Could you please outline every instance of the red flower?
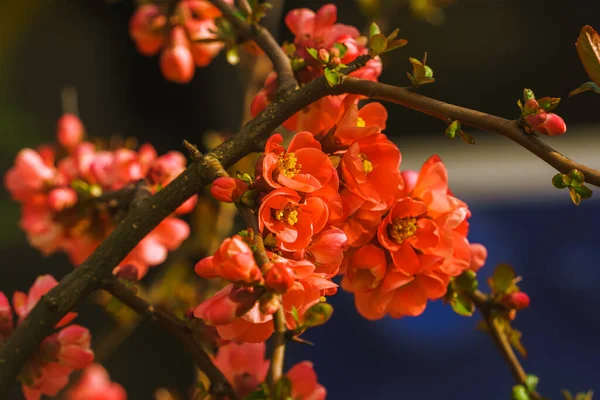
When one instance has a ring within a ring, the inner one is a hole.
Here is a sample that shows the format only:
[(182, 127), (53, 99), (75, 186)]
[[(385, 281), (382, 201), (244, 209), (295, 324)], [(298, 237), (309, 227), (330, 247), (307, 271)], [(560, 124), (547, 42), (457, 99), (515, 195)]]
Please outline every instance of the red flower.
[(67, 113), (60, 118), (57, 125), (57, 135), (58, 141), (64, 148), (71, 149), (83, 140), (84, 132), (84, 127), (80, 119), (76, 115)]
[(248, 184), (241, 180), (236, 178), (228, 177), (218, 177), (213, 183), (211, 187), (211, 193), (216, 200), (228, 203), (232, 203), (236, 201), (244, 192), (248, 190)]
[(260, 231), (262, 232), (266, 229), (275, 234), (278, 241), (278, 247), (286, 251), (293, 251), (305, 248), (311, 242), (312, 236), (323, 229), (328, 219), (328, 209), (326, 203), (318, 197), (309, 197), (302, 201), (301, 196), (292, 189), (283, 187), (272, 191), (263, 200), (258, 213)]
[(258, 343), (246, 343), (240, 344), (232, 343), (219, 347), (216, 355), (214, 361), (215, 366), (218, 367), (233, 387), (235, 391), (239, 396), (244, 397), (256, 390), (265, 379), (267, 374), (270, 362), (265, 359), (265, 354), (266, 346), (264, 342)]
[(533, 132), (550, 136), (560, 135), (565, 133), (567, 129), (566, 125), (563, 119), (559, 116), (553, 113), (540, 112), (526, 117), (525, 120)]
[(386, 109), (381, 103), (373, 102), (366, 105), (359, 109), (356, 104), (351, 104), (339, 121), (335, 130), (334, 137), (337, 143), (346, 146), (357, 140), (377, 133), (381, 133), (385, 128), (388, 115)]
[[(300, 192), (313, 193), (325, 187), (330, 181), (335, 172), (331, 161), (321, 149), (321, 145), (310, 132), (298, 132), (288, 146), (287, 152), (280, 144), (284, 140), (280, 134), (273, 135), (267, 142), (264, 156), (262, 160), (262, 175), (267, 183), (274, 188), (287, 187)], [(337, 191), (337, 187), (333, 189)]]
[(66, 395), (66, 400), (127, 400), (127, 395), (122, 386), (117, 383), (111, 382), (107, 371), (99, 364), (94, 364), (89, 366), (84, 370), (82, 375), (76, 385), (69, 389)]
[(171, 35), (169, 39), (169, 45), (163, 51), (160, 58), (160, 65), (162, 73), (167, 80), (179, 83), (187, 83), (191, 81), (195, 72), (195, 66), (193, 57), (190, 48), (189, 42), (183, 27), (177, 26), (171, 30)]
[(385, 210), (392, 204), (399, 194), (399, 189), (402, 185), (402, 180), (399, 170), (401, 156), (398, 148), (382, 134), (377, 134), (355, 141), (348, 149), (342, 158), (340, 166), (341, 177), (349, 191), (365, 200), (369, 205), (371, 210)]
[(194, 316), (203, 320), (206, 324), (215, 326), (228, 324), (232, 322), (237, 318), (247, 313), (256, 303), (258, 296), (254, 291), (242, 288), (235, 289), (231, 283), (218, 292), (212, 297), (197, 306), (194, 312)]
[(316, 374), (314, 370), (313, 365), (310, 361), (303, 361), (293, 366), (285, 375), (290, 379), (292, 392), (291, 397), (295, 399), (316, 400), (324, 400), (326, 397), (326, 389), (318, 383)]
[(198, 275), (208, 279), (218, 277), (237, 283), (243, 283), (250, 284), (259, 282), (262, 278), (262, 274), (254, 258), (253, 252), (245, 241), (238, 234), (230, 238), (225, 239), (218, 250), (211, 257), (207, 257), (196, 264), (195, 270)]

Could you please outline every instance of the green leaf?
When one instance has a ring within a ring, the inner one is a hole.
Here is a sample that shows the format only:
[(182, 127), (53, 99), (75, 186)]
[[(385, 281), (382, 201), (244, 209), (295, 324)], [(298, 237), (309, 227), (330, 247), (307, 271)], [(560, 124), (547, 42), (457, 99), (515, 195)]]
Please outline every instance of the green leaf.
[(341, 75), (339, 72), (331, 70), (330, 68), (325, 68), (324, 73), (326, 79), (329, 85), (333, 87), (334, 86), (338, 85), (341, 81)]
[(530, 89), (525, 88), (524, 90), (523, 88), (523, 95), (525, 102), (526, 102), (533, 99), (534, 100), (535, 100), (535, 96), (532, 90)]
[(244, 397), (244, 400), (269, 400), (264, 388), (261, 387), (261, 388), (251, 393)]
[(522, 334), (519, 330), (512, 328), (508, 322), (503, 323), (504, 327), (504, 331), (506, 334), (509, 342), (514, 349), (523, 357), (527, 357), (527, 351), (521, 342)]
[(513, 284), (515, 278), (515, 274), (514, 270), (510, 265), (504, 264), (499, 264), (495, 269), (492, 277), (490, 278), (493, 282), (492, 290), (493, 289), (495, 293), (505, 293)]
[(517, 105), (521, 111), (522, 113), (523, 111), (523, 104), (521, 100), (520, 99), (517, 101)]
[(388, 37), (388, 43), (385, 51), (383, 53), (388, 52), (404, 46), (408, 44), (408, 41), (405, 39), (400, 39), (392, 40), (390, 41)]
[(593, 191), (586, 186), (582, 186), (580, 187), (575, 188), (575, 191), (580, 195), (581, 199), (589, 199), (592, 195)]
[(299, 316), (297, 308), (294, 305), (291, 310), (291, 313), (293, 318), (297, 325), (299, 325)]
[(557, 174), (552, 178), (552, 182), (553, 186), (559, 189), (563, 189), (567, 187), (567, 186), (563, 181), (563, 174)]
[(563, 389), (562, 391), (561, 389), (561, 393), (565, 399), (566, 400), (573, 400), (573, 397), (571, 393), (567, 390)]
[(557, 108), (559, 104), (561, 99), (560, 98), (544, 97), (542, 98), (537, 100), (540, 107), (542, 108), (547, 112), (548, 112), (552, 111)]
[(453, 310), (458, 314), (462, 316), (472, 316), (475, 310), (475, 307), (473, 303), (467, 295), (460, 293), (456, 293), (450, 301), (450, 304)]
[(591, 26), (587, 25), (581, 29), (576, 45), (577, 51), (583, 66), (591, 80), (598, 85), (600, 85), (600, 36)]
[(572, 169), (568, 174), (569, 178), (571, 179), (570, 186), (575, 187), (579, 187), (583, 185), (585, 176), (582, 173), (576, 169)]
[(448, 138), (453, 139), (460, 128), (460, 121), (456, 120), (453, 120), (447, 127), (445, 131), (445, 134)]
[(304, 326), (308, 328), (317, 326), (325, 324), (330, 318), (333, 312), (333, 307), (329, 304), (324, 302), (320, 302), (310, 307), (304, 314)]
[(398, 36), (399, 32), (399, 28), (397, 28), (393, 31), (387, 37), (388, 41), (392, 41)]
[(335, 43), (334, 46), (336, 48), (339, 50), (340, 54), (339, 59), (340, 57), (340, 59), (344, 57), (348, 49), (347, 46), (342, 43)]
[(380, 54), (384, 53), (387, 48), (388, 44), (388, 39), (382, 34), (377, 34), (372, 37), (371, 36), (370, 47), (371, 51), (376, 54)]
[(574, 90), (569, 93), (569, 97), (571, 97), (577, 94), (587, 91), (593, 91), (600, 94), (600, 88), (596, 83), (592, 82), (586, 82), (578, 88)]
[(577, 192), (576, 188), (570, 187), (569, 186), (569, 190), (570, 196), (572, 200), (575, 205), (579, 205), (581, 201), (581, 195)]
[(318, 53), (317, 49), (309, 47), (306, 47), (307, 52), (313, 57), (313, 58), (318, 59)]
[(373, 36), (380, 34), (381, 34), (381, 32), (379, 26), (375, 23), (374, 22), (370, 25), (369, 30), (369, 37), (370, 39), (374, 37)]
[(512, 388), (512, 400), (531, 400), (531, 397), (530, 397), (526, 387), (522, 385), (517, 385)]
[(470, 270), (464, 272), (459, 276), (454, 279), (454, 285), (457, 290), (468, 293), (473, 293), (478, 287), (478, 283), (476, 278), (477, 276), (475, 272)]
[(531, 374), (528, 374), (526, 380), (526, 386), (529, 392), (536, 392), (537, 390), (537, 386), (539, 382), (539, 377), (535, 375)]
[(474, 138), (464, 131), (465, 130), (459, 129), (458, 132), (459, 135), (464, 142), (471, 145), (475, 145), (475, 142)]
[(290, 379), (286, 376), (282, 376), (275, 385), (274, 390), (274, 400), (286, 400), (291, 397), (292, 389), (292, 384)]

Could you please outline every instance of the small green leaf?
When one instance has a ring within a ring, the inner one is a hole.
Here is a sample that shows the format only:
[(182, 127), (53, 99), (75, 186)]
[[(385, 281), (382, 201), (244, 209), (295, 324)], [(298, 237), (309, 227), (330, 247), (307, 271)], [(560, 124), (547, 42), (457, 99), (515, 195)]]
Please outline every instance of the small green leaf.
[(381, 34), (381, 32), (379, 26), (375, 23), (374, 22), (370, 25), (369, 30), (369, 38), (373, 38), (373, 36), (380, 34)]
[(286, 400), (291, 397), (292, 389), (292, 384), (290, 379), (286, 376), (282, 376), (275, 385), (274, 390), (274, 395), (273, 400)]
[(517, 101), (517, 105), (521, 111), (522, 113), (523, 111), (523, 104), (521, 100), (520, 99)]
[(456, 293), (450, 301), (450, 304), (453, 310), (458, 314), (462, 316), (472, 316), (475, 310), (475, 307), (473, 303), (467, 295), (460, 293)]
[(581, 29), (576, 45), (577, 51), (581, 61), (590, 79), (598, 85), (600, 85), (600, 36), (591, 26), (587, 25)]
[(251, 393), (244, 397), (244, 400), (269, 400), (267, 394), (264, 389), (265, 388), (261, 388)]
[(523, 95), (525, 102), (529, 101), (530, 100), (535, 100), (535, 96), (532, 90), (530, 89), (525, 88), (524, 90), (523, 88)]
[(399, 32), (399, 28), (396, 28), (395, 30), (390, 33), (387, 37), (388, 41), (392, 41), (398, 36)]
[(561, 393), (565, 399), (566, 400), (573, 400), (573, 397), (571, 393), (567, 390), (563, 389), (562, 391), (561, 389)]
[(464, 142), (471, 145), (475, 145), (475, 142), (474, 138), (464, 131), (465, 130), (459, 129), (458, 132), (459, 135)]
[(517, 385), (513, 387), (512, 392), (512, 400), (531, 400), (531, 397), (530, 397), (526, 387), (522, 385)]
[(589, 199), (592, 195), (593, 191), (586, 186), (576, 187), (575, 189), (582, 199)]
[(526, 380), (526, 386), (529, 392), (536, 392), (537, 390), (537, 386), (539, 382), (539, 377), (535, 375), (531, 374), (528, 374)]
[(336, 43), (335, 42), (334, 47), (338, 49), (340, 53), (339, 57), (340, 59), (344, 57), (348, 49), (347, 46), (342, 43)]
[(579, 205), (581, 201), (581, 195), (577, 192), (576, 188), (570, 187), (569, 186), (569, 190), (570, 196), (572, 200), (575, 205)]
[(454, 279), (454, 285), (456, 289), (468, 293), (473, 293), (478, 287), (478, 283), (476, 278), (477, 276), (475, 272), (470, 270), (464, 272), (459, 276)]
[(540, 107), (542, 108), (547, 112), (548, 112), (552, 111), (557, 108), (559, 104), (561, 99), (560, 98), (544, 97), (542, 98), (537, 100)]
[(460, 128), (460, 121), (456, 120), (453, 120), (447, 127), (445, 131), (445, 135), (450, 139), (454, 139), (457, 133)]
[(380, 54), (384, 53), (387, 48), (388, 44), (388, 39), (382, 34), (377, 34), (372, 37), (371, 36), (370, 47), (371, 51), (376, 54)]
[(291, 310), (291, 313), (293, 318), (297, 325), (299, 325), (299, 316), (297, 308), (294, 305)]
[(334, 86), (338, 85), (341, 81), (341, 75), (339, 72), (331, 70), (330, 68), (325, 68), (324, 73), (326, 79), (329, 85), (333, 87)]
[(495, 293), (505, 293), (513, 284), (515, 278), (515, 274), (514, 270), (510, 265), (504, 264), (499, 264), (495, 269), (492, 277), (493, 285), (492, 289), (493, 289)]
[(304, 326), (308, 328), (317, 326), (325, 324), (330, 318), (333, 312), (333, 307), (329, 304), (324, 302), (320, 302), (310, 307), (304, 314)]
[(388, 52), (404, 46), (408, 44), (408, 41), (405, 39), (398, 39), (390, 41), (388, 38), (388, 43), (385, 52)]
[(568, 174), (569, 177), (571, 181), (569, 186), (575, 187), (579, 187), (583, 185), (585, 176), (579, 171), (575, 169), (572, 169)]
[(226, 58), (230, 65), (236, 65), (238, 64), (240, 60), (238, 52), (237, 47), (234, 47), (229, 49), (226, 53)]
[(563, 189), (567, 187), (568, 186), (564, 184), (563, 179), (563, 174), (557, 174), (552, 178), (552, 182), (553, 186), (559, 189)]
[(578, 88), (574, 90), (569, 93), (569, 97), (571, 97), (577, 94), (587, 91), (593, 91), (600, 94), (600, 88), (596, 83), (592, 82), (586, 82)]
[(504, 330), (507, 336), (509, 342), (514, 349), (523, 357), (527, 357), (527, 352), (521, 341), (522, 333), (518, 330), (511, 327), (507, 320), (504, 324)]
[(318, 53), (317, 49), (309, 47), (306, 47), (307, 52), (315, 59), (318, 59)]

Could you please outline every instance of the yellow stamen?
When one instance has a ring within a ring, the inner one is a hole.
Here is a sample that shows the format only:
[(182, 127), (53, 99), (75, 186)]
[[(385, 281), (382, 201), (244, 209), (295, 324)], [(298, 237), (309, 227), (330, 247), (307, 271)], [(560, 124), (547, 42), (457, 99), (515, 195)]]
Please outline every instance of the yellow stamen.
[(405, 240), (412, 236), (416, 233), (417, 227), (416, 222), (416, 218), (412, 217), (405, 218), (397, 218), (393, 219), (392, 224), (388, 226), (388, 233), (391, 239), (397, 243), (401, 244)]
[(298, 163), (298, 160), (293, 152), (291, 153), (287, 153), (285, 156), (281, 155), (279, 157), (279, 172), (285, 175), (286, 177), (291, 178), (297, 174), (301, 172), (302, 165)]
[(295, 225), (298, 221), (298, 217), (299, 213), (297, 209), (293, 205), (288, 204), (284, 209), (274, 210), (274, 216), (276, 220), (281, 221), (291, 226)]
[(360, 154), (361, 159), (364, 172), (368, 174), (369, 173), (373, 171), (373, 166), (372, 162), (368, 159), (366, 155), (362, 154)]
[(359, 127), (365, 127), (366, 125), (365, 120), (360, 117), (357, 118), (356, 126)]

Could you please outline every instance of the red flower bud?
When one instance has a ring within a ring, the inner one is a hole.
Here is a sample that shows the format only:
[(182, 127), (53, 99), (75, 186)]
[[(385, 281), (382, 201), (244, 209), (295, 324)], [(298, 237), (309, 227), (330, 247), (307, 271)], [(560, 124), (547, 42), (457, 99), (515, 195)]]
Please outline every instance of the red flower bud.
[(139, 279), (139, 274), (138, 269), (135, 265), (131, 264), (128, 264), (118, 268), (118, 272), (116, 274), (117, 277), (124, 280), (132, 282), (137, 282)]
[(224, 202), (229, 203), (235, 202), (248, 188), (248, 185), (243, 181), (239, 179), (230, 177), (220, 177), (215, 180), (211, 188), (211, 193), (216, 200)]
[(67, 208), (74, 206), (77, 202), (78, 198), (76, 193), (73, 189), (69, 188), (57, 188), (49, 192), (48, 198), (48, 204), (52, 210), (57, 211), (61, 211)]
[(526, 121), (528, 125), (529, 125), (533, 132), (550, 136), (560, 135), (566, 132), (567, 128), (565, 123), (563, 119), (559, 116), (555, 114), (551, 113), (543, 112), (526, 117)]
[(229, 324), (238, 317), (242, 316), (252, 308), (257, 300), (257, 296), (255, 292), (242, 288), (233, 290), (233, 285), (229, 285), (218, 292), (212, 297), (200, 304), (194, 311), (194, 316), (203, 320), (207, 325), (222, 325)]
[(329, 54), (330, 52), (331, 57), (338, 57), (340, 56), (340, 52), (338, 48), (337, 47), (333, 47), (329, 49)]
[(524, 309), (528, 307), (530, 303), (530, 298), (526, 293), (522, 292), (516, 292), (505, 295), (502, 299), (501, 303), (508, 308), (517, 310), (518, 311)]
[(525, 115), (529, 115), (533, 114), (538, 111), (539, 107), (540, 107), (538, 103), (535, 99), (531, 99), (526, 102), (523, 109), (523, 114)]
[(259, 300), (259, 309), (262, 314), (267, 315), (271, 315), (275, 313), (281, 304), (280, 297), (272, 293), (265, 293)]
[(326, 49), (322, 48), (318, 50), (318, 59), (323, 62), (326, 63), (329, 61), (329, 53)]
[(57, 134), (58, 142), (64, 147), (68, 149), (72, 148), (82, 141), (84, 134), (84, 127), (80, 119), (76, 115), (67, 113), (62, 116), (58, 121), (57, 126)]
[(288, 267), (281, 263), (276, 263), (266, 272), (265, 277), (265, 285), (274, 292), (282, 294), (287, 292), (291, 288), (295, 281), (294, 276), (294, 272)]
[(170, 41), (169, 46), (161, 53), (160, 64), (161, 70), (166, 79), (178, 83), (186, 83), (190, 82), (194, 75), (195, 71), (195, 66), (189, 43), (184, 30), (181, 26), (175, 26), (171, 32)]

